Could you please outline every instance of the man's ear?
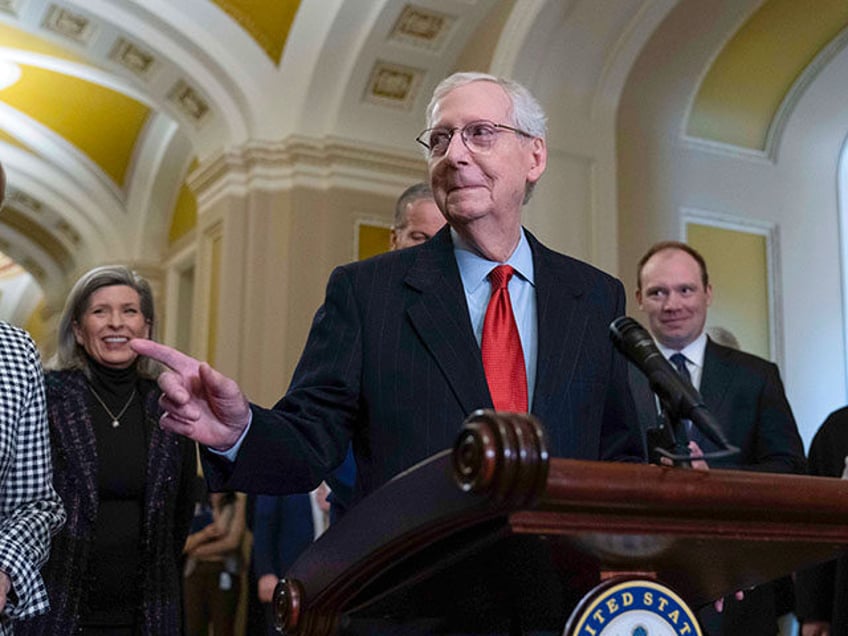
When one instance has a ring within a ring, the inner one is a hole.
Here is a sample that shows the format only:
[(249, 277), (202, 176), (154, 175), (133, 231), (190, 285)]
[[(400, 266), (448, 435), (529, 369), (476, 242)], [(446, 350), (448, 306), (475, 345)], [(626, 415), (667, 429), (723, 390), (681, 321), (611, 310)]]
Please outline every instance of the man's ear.
[(534, 183), (540, 179), (546, 168), (547, 156), (546, 140), (537, 137), (530, 140), (532, 145), (531, 157), (531, 161), (527, 177), (527, 182)]

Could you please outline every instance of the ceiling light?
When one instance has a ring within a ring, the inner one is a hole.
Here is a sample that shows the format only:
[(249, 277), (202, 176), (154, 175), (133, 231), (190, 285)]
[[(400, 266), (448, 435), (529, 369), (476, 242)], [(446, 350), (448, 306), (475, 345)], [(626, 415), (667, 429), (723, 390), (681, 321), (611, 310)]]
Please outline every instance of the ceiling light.
[(21, 75), (21, 71), (18, 65), (8, 61), (0, 59), (0, 90), (2, 90), (17, 82)]

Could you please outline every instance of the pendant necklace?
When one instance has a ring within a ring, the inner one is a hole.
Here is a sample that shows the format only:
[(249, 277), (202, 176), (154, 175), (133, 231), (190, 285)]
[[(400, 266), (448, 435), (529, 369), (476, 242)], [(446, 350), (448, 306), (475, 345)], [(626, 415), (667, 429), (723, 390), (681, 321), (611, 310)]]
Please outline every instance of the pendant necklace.
[(134, 388), (128, 400), (117, 415), (113, 414), (112, 412), (98, 394), (93, 387), (89, 384), (90, 391), (112, 420), (111, 423), (112, 428), (116, 428), (120, 426), (120, 419), (125, 413), (136, 394), (136, 389)]

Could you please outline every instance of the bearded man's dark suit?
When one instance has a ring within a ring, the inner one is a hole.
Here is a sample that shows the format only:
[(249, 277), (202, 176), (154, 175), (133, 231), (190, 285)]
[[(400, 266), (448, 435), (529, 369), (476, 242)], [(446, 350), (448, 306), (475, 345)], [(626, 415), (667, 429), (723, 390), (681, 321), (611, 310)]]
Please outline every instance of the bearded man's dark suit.
[[(700, 391), (705, 404), (720, 425), (729, 442), (740, 449), (737, 455), (709, 460), (710, 467), (783, 473), (804, 473), (806, 465), (803, 445), (776, 365), (756, 356), (720, 345), (708, 339), (705, 351)], [(777, 585), (764, 585), (747, 592), (744, 601), (727, 600), (724, 616), (717, 616), (708, 607), (699, 614), (710, 634), (775, 635), (777, 615), (791, 609), (791, 600), (785, 602), (783, 594), (790, 589), (785, 581)], [(658, 425), (656, 400), (644, 375), (632, 365), (629, 372), (631, 386), (643, 433)], [(694, 429), (692, 437), (706, 453), (717, 450), (716, 446)], [(722, 629), (716, 631), (719, 621)]]
[[(317, 312), (302, 356), (287, 394), (271, 410), (252, 406), (253, 421), (234, 465), (205, 458), (212, 487), (280, 494), (310, 490), (343, 460), (348, 442), (352, 440), (357, 467), (356, 497), (361, 497), (419, 461), (452, 445), (461, 422), (476, 409), (492, 407), (478, 344), (474, 335), (448, 226), (427, 243), (336, 268), (329, 281), (324, 305)], [(531, 411), (546, 425), (550, 455), (591, 460), (642, 459), (640, 435), (627, 383), (627, 363), (614, 349), (607, 332), (610, 321), (624, 313), (625, 298), (621, 282), (582, 262), (547, 249), (527, 231), (534, 262), (538, 323), (537, 378)], [(498, 570), (509, 570), (509, 558), (499, 558)], [(559, 607), (557, 621), (568, 608)]]

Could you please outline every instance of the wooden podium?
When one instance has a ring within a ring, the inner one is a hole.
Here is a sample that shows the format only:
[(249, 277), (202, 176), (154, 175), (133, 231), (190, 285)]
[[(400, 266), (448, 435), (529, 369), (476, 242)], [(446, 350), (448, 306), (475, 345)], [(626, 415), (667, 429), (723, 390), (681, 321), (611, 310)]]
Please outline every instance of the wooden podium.
[(848, 482), (836, 479), (723, 470), (702, 471), (638, 464), (581, 461), (547, 457), (542, 426), (531, 416), (480, 411), (466, 421), (453, 449), (444, 451), (401, 474), (360, 502), (303, 554), (277, 586), (273, 605), (279, 629), (290, 635), (334, 635), (344, 614), (354, 616), (412, 585), (422, 583), (476, 551), (510, 535), (544, 535), (565, 567), (578, 567), (593, 581), (630, 574), (663, 582), (694, 607), (811, 564), (837, 557), (848, 545)]

